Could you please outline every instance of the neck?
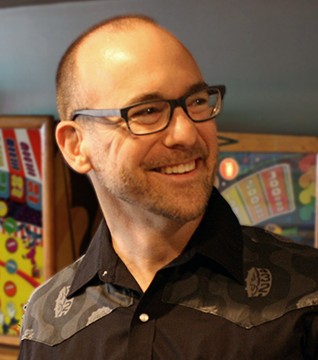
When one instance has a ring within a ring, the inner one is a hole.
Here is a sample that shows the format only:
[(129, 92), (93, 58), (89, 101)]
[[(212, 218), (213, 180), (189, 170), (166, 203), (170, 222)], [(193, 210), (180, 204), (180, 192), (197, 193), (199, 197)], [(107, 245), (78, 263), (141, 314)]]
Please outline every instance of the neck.
[(112, 211), (103, 210), (105, 218), (110, 229), (114, 249), (136, 280), (143, 291), (147, 289), (154, 277), (157, 271), (169, 263), (179, 255), (187, 244), (199, 223), (201, 218), (182, 224), (176, 222), (147, 212), (136, 208), (128, 210), (126, 209), (115, 207), (116, 211), (111, 207)]

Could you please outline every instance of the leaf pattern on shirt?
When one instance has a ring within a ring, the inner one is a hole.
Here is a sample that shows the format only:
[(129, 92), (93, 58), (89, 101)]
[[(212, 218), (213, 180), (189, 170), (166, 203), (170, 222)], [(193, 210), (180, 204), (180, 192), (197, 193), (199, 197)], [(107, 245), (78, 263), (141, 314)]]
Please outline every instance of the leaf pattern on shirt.
[(86, 326), (87, 326), (92, 323), (106, 315), (110, 313), (113, 310), (109, 307), (105, 307), (105, 306), (95, 311), (89, 316)]
[(70, 286), (64, 286), (60, 291), (55, 303), (55, 309), (54, 307), (55, 314), (55, 318), (58, 318), (64, 316), (68, 313), (71, 308), (74, 299), (68, 299), (66, 298), (69, 292)]
[(32, 329), (26, 329), (23, 334), (23, 338), (22, 339), (32, 340), (34, 335), (34, 330)]
[(251, 267), (248, 271), (247, 276), (245, 280), (246, 284), (246, 288), (245, 289), (249, 298), (256, 297), (265, 297), (269, 295), (272, 287), (273, 277), (270, 269), (266, 268), (255, 267)]
[(318, 291), (317, 291), (305, 296), (300, 299), (299, 300), (297, 303), (297, 308), (300, 308), (309, 306), (318, 305)]
[(204, 306), (200, 307), (200, 310), (203, 312), (216, 315), (218, 314), (218, 307), (215, 305), (211, 305), (213, 306)]

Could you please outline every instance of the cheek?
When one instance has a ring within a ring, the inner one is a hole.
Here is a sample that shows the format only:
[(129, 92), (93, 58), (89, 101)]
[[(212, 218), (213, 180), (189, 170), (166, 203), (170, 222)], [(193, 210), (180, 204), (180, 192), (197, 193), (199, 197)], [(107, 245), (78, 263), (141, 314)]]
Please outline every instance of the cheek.
[(216, 125), (214, 121), (213, 122), (208, 121), (206, 122), (201, 124), (205, 126), (200, 127), (199, 132), (201, 138), (205, 145), (209, 151), (210, 155), (211, 156), (215, 157), (217, 155), (218, 151), (217, 130)]
[(104, 167), (111, 169), (125, 168), (131, 171), (136, 171), (141, 165), (149, 149), (146, 142), (141, 138), (135, 138), (125, 132), (118, 131), (101, 132), (93, 137), (90, 145), (91, 149), (91, 156), (95, 163), (99, 168)]

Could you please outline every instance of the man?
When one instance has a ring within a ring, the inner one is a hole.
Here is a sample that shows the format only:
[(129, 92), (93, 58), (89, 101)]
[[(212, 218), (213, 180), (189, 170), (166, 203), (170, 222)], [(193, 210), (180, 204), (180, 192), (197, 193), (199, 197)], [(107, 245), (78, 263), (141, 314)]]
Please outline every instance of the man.
[(148, 18), (134, 16), (115, 18), (97, 26), (80, 37), (68, 50), (61, 61), (57, 76), (57, 101), (61, 120), (56, 131), (57, 142), (68, 164), (79, 173), (88, 174), (95, 189), (105, 219), (93, 239), (85, 256), (55, 276), (33, 294), (24, 317), (20, 359), (65, 359), (166, 359), (313, 359), (318, 357), (318, 320), (317, 251), (284, 241), (260, 229), (241, 227), (228, 205), (213, 186), (217, 157), (217, 147), (215, 117), (220, 112), (224, 87), (207, 85), (192, 55), (174, 36)]

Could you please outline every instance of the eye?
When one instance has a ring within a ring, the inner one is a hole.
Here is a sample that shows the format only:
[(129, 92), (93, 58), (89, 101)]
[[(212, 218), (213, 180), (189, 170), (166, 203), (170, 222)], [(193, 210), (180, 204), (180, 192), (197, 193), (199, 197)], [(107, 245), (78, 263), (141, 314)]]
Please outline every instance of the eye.
[(149, 124), (157, 122), (162, 116), (162, 115), (165, 111), (166, 108), (170, 106), (165, 103), (166, 102), (157, 101), (159, 102), (154, 102), (142, 104), (136, 106), (130, 109), (128, 116), (130, 122), (136, 122), (140, 123)]
[(209, 102), (209, 94), (206, 92), (202, 92), (194, 94), (187, 99), (187, 107), (190, 108), (201, 107), (199, 108), (208, 106)]
[(196, 105), (203, 105), (209, 102), (207, 101), (208, 99), (206, 98), (200, 97), (202, 98), (198, 98), (194, 100), (193, 104)]
[(140, 117), (147, 116), (161, 112), (161, 108), (158, 106), (147, 106), (146, 108), (142, 108), (135, 111), (131, 115), (131, 117)]

